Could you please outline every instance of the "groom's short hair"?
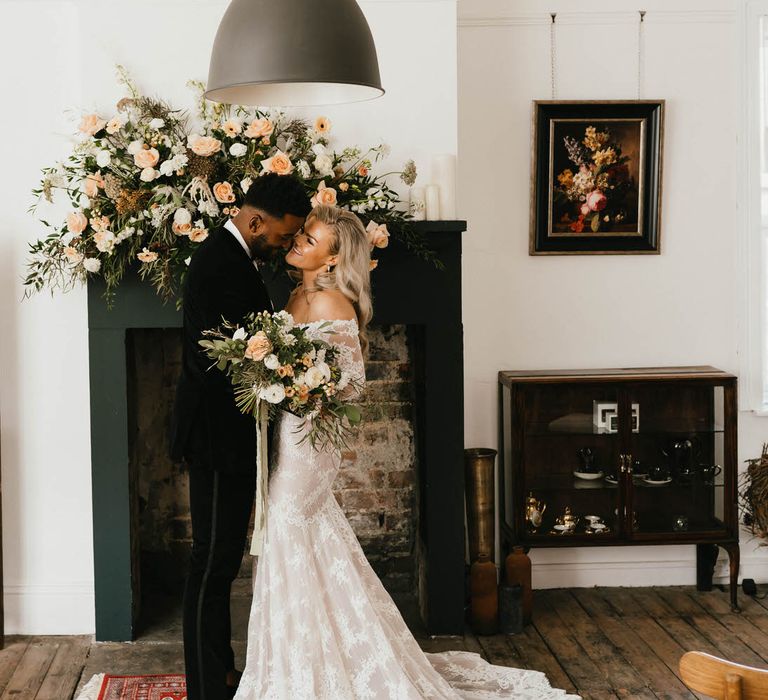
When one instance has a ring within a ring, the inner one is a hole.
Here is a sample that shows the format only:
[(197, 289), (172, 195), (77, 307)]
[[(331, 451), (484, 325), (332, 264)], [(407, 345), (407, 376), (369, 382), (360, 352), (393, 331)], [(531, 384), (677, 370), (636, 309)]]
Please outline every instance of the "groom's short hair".
[(311, 210), (310, 200), (304, 185), (293, 175), (278, 175), (274, 173), (268, 173), (255, 179), (245, 195), (244, 204), (259, 209), (280, 220), (288, 213), (298, 217), (306, 217)]

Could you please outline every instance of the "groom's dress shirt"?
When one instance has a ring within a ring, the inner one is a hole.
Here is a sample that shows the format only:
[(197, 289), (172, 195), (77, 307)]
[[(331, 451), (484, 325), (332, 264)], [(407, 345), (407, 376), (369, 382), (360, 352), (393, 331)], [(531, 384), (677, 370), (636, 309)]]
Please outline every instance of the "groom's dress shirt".
[(257, 270), (259, 270), (259, 265), (257, 260), (253, 258), (251, 252), (238, 228), (231, 219), (228, 219), (224, 225), (225, 228), (232, 233), (232, 234), (252, 261)]

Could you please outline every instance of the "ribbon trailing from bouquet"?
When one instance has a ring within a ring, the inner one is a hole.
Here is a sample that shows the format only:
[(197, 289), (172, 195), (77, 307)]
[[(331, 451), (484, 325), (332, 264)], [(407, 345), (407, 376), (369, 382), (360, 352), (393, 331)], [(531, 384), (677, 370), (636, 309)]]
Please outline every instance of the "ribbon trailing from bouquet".
[(266, 534), (268, 494), (268, 408), (264, 400), (258, 400), (257, 405), (257, 477), (255, 503), (255, 519), (250, 551), (251, 555), (258, 556), (262, 554)]

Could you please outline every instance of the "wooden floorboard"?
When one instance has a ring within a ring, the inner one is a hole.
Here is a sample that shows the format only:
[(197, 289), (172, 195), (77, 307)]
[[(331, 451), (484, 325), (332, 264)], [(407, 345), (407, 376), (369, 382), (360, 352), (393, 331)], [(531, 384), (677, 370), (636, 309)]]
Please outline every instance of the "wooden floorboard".
[[(517, 635), (476, 636), (469, 631), (463, 636), (433, 638), (417, 633), (419, 643), (425, 651), (463, 650), (477, 653), (494, 664), (544, 672), (552, 685), (589, 700), (695, 700), (698, 696), (688, 690), (679, 678), (678, 662), (685, 651), (700, 650), (741, 663), (768, 668), (768, 600), (759, 600), (740, 595), (741, 615), (731, 612), (727, 590), (700, 592), (691, 586), (678, 587), (565, 589), (535, 592), (534, 622)], [(168, 627), (158, 627), (145, 639), (130, 644), (94, 643), (91, 637), (8, 637), (0, 656), (0, 700), (71, 700), (76, 688), (82, 686), (93, 673), (172, 673), (184, 668), (179, 626), (169, 617)], [(244, 657), (246, 626), (241, 624), (240, 636), (234, 642), (238, 662)], [(241, 600), (235, 609), (238, 617), (244, 615), (249, 601)]]

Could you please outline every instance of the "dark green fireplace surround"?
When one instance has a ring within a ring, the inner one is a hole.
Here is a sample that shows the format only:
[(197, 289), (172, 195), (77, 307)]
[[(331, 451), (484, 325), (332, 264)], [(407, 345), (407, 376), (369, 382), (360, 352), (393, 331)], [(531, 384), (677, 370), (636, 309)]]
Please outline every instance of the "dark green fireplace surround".
[[(423, 375), (418, 403), (418, 454), (421, 484), (421, 536), (424, 546), (426, 577), (425, 597), (426, 625), (431, 634), (460, 634), (463, 629), (464, 608), (463, 351), (461, 269), (461, 236), (467, 225), (463, 221), (417, 223), (446, 267), (441, 271), (408, 253), (395, 241), (386, 249), (375, 251), (380, 265), (372, 274), (375, 324), (403, 324), (420, 329)], [(96, 632), (97, 641), (127, 641), (133, 639), (136, 602), (132, 579), (139, 574), (132, 571), (131, 498), (129, 470), (130, 406), (127, 371), (127, 331), (138, 328), (172, 328), (181, 326), (181, 316), (173, 303), (163, 304), (148, 283), (140, 281), (135, 271), (122, 282), (111, 310), (107, 309), (100, 279), (88, 285), (88, 302)], [(273, 296), (278, 302), (286, 287), (277, 282)]]

